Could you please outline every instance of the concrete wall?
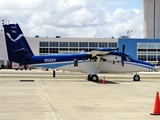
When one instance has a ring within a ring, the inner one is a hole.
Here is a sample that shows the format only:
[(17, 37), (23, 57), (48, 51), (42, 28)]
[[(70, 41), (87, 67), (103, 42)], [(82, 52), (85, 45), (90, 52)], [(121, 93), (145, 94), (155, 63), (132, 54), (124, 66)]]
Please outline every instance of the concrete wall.
[(144, 0), (144, 38), (160, 38), (160, 11), (159, 13), (160, 9), (160, 0)]
[(3, 61), (0, 61), (1, 64), (4, 64), (4, 59), (5, 60), (8, 60), (8, 57), (6, 49), (6, 43), (4, 38), (4, 34), (3, 31), (0, 31), (0, 60), (3, 60)]
[(156, 4), (155, 2), (155, 35), (156, 37), (154, 38), (160, 38), (160, 0), (155, 0)]

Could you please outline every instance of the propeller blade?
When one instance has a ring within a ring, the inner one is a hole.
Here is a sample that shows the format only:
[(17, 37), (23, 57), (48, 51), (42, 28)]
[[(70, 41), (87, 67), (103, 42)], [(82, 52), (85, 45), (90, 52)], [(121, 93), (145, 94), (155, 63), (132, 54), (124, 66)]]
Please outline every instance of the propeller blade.
[(122, 55), (121, 62), (123, 68), (124, 66), (124, 57)]
[(122, 48), (122, 54), (121, 59), (122, 67), (124, 67), (124, 57), (125, 57), (124, 53), (125, 49), (125, 45), (123, 45)]
[(123, 45), (122, 48), (122, 53), (124, 54), (125, 49), (125, 45)]

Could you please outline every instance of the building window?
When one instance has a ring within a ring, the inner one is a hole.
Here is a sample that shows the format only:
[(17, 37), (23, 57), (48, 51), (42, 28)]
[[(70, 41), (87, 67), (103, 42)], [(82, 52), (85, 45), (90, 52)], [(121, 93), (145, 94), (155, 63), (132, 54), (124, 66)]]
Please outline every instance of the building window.
[(147, 59), (146, 55), (138, 55), (138, 59), (140, 60), (147, 61)]
[(98, 43), (96, 42), (89, 42), (89, 47), (98, 47)]
[(60, 42), (60, 47), (68, 47), (68, 42)]
[(43, 47), (48, 47), (48, 42), (40, 42), (40, 45), (38, 46)]
[(78, 47), (78, 42), (69, 42), (69, 47)]
[(157, 46), (160, 46), (160, 44), (158, 43), (151, 42), (147, 43), (140, 43), (142, 42), (138, 43), (137, 44), (138, 51), (137, 49), (138, 57), (138, 59), (148, 61), (157, 61), (158, 60), (158, 56), (160, 51), (159, 52), (159, 47)]
[(138, 49), (146, 49), (147, 47), (147, 43), (138, 43), (137, 46)]
[(148, 43), (148, 49), (156, 49), (156, 45), (158, 44), (154, 43)]
[(58, 53), (58, 48), (49, 48), (49, 53)]
[(148, 55), (148, 61), (156, 61), (156, 55)]
[(39, 51), (39, 53), (48, 53), (48, 48), (40, 48)]
[(109, 42), (109, 47), (117, 47), (117, 43), (115, 42)]
[(78, 51), (78, 48), (69, 48), (69, 51)]
[(97, 48), (89, 48), (89, 51), (95, 50)]
[(160, 48), (160, 43), (155, 43), (157, 44), (157, 48)]
[(60, 51), (68, 51), (68, 48), (59, 48)]
[(106, 42), (99, 42), (99, 47), (108, 47), (108, 43)]
[(79, 48), (80, 53), (82, 51), (88, 51), (88, 48)]
[(79, 53), (78, 50), (78, 48), (69, 48), (69, 49), (68, 53), (72, 54), (75, 53)]
[(88, 47), (88, 42), (79, 42), (79, 47)]
[(151, 52), (156, 52), (156, 49), (149, 49), (146, 51)]
[(160, 61), (160, 55), (158, 55), (157, 58), (158, 61)]
[(147, 49), (138, 49), (138, 53), (139, 52), (147, 51)]
[(58, 47), (58, 42), (50, 42), (50, 47)]

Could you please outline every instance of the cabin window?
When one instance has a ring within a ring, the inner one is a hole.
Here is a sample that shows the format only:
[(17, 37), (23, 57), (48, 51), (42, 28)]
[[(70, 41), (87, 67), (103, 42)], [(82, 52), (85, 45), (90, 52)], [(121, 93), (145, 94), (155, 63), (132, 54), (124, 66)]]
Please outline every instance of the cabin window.
[(126, 57), (126, 61), (130, 61), (129, 62), (133, 60), (129, 57), (127, 55)]
[(111, 60), (111, 65), (114, 65), (115, 63), (114, 59), (112, 62)]

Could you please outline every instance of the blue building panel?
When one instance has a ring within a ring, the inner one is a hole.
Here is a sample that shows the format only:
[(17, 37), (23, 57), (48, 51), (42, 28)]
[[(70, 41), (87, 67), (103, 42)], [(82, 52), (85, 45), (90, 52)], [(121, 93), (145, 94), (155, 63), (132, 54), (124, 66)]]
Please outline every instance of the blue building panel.
[(160, 39), (150, 39), (136, 38), (119, 38), (118, 41), (118, 45), (119, 51), (122, 51), (122, 46), (125, 45), (125, 53), (129, 54), (130, 55), (134, 58), (137, 58), (137, 43), (156, 43), (154, 44), (159, 43), (160, 43)]

